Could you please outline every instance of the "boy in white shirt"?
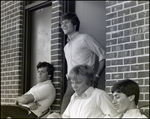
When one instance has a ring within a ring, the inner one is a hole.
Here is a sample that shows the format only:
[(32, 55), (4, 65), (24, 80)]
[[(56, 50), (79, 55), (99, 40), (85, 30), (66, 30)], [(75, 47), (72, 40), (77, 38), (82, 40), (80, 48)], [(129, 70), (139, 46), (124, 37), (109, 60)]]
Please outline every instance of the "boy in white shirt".
[(48, 116), (47, 118), (69, 118), (102, 118), (106, 115), (116, 116), (119, 113), (117, 113), (110, 97), (106, 92), (100, 89), (94, 88), (91, 85), (93, 81), (94, 77), (94, 73), (90, 66), (84, 65), (78, 65), (71, 69), (68, 79), (69, 80), (71, 81), (71, 85), (75, 93), (72, 95), (71, 100), (69, 104), (66, 109), (62, 115), (62, 116), (58, 114), (54, 113)]
[(53, 65), (47, 62), (39, 62), (37, 65), (37, 71), (38, 83), (34, 86), (27, 92), (23, 95), (16, 97), (16, 101), (21, 105), (29, 107), (32, 112), (39, 117), (40, 116), (46, 111), (50, 109), (48, 108), (51, 106), (55, 99), (56, 93), (56, 91), (53, 85), (51, 80), (53, 79), (53, 75), (54, 69)]
[(116, 108), (117, 112), (120, 113), (120, 117), (118, 118), (147, 118), (146, 116), (140, 113), (140, 111), (137, 107), (138, 102), (139, 98), (139, 85), (135, 82), (133, 80), (127, 79), (125, 80), (123, 80), (118, 82), (112, 87), (113, 99), (113, 103)]

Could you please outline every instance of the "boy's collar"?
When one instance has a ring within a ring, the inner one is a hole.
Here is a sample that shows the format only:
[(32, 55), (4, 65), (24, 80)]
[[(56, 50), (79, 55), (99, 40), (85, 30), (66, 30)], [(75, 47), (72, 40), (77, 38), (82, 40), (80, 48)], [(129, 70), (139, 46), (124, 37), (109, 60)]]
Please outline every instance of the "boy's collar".
[(79, 32), (77, 31), (69, 37), (67, 38), (67, 42), (68, 42), (74, 39), (78, 36)]

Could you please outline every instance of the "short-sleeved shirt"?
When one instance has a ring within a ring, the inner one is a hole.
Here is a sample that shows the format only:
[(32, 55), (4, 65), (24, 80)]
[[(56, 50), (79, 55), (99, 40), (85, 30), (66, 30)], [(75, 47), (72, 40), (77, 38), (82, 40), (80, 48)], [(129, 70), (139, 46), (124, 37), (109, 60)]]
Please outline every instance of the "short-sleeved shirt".
[(112, 100), (108, 94), (104, 91), (100, 89), (95, 88), (95, 90), (93, 87), (89, 87), (79, 98), (76, 93), (73, 94), (71, 98), (71, 100), (68, 106), (64, 112), (62, 116), (64, 118), (101, 118), (108, 114), (108, 115), (111, 114), (117, 115), (117, 113), (113, 104), (112, 105)]
[(96, 68), (95, 67), (96, 56), (100, 57), (99, 58), (99, 62), (100, 61), (103, 59), (105, 59), (105, 52), (103, 48), (100, 43), (95, 40), (91, 35), (85, 34), (80, 34), (79, 32), (75, 32), (72, 36), (70, 41), (66, 44), (64, 48), (65, 56), (65, 57), (67, 61), (68, 68), (67, 75), (69, 75), (70, 70), (75, 66), (77, 65), (84, 64), (91, 66), (92, 69)]
[(147, 118), (145, 115), (141, 114), (140, 110), (138, 109), (131, 109), (129, 110), (125, 113), (124, 113), (122, 118), (143, 118), (141, 119), (146, 118)]
[(34, 102), (36, 102), (40, 104), (40, 105), (36, 110), (32, 110), (32, 112), (36, 114), (38, 116), (39, 116), (43, 113), (42, 112), (49, 108), (51, 104), (52, 104), (54, 100), (56, 95), (56, 91), (54, 87), (51, 82), (51, 80), (48, 80), (44, 82), (39, 82), (38, 84), (34, 86), (26, 93), (24, 94), (32, 94), (34, 98)]

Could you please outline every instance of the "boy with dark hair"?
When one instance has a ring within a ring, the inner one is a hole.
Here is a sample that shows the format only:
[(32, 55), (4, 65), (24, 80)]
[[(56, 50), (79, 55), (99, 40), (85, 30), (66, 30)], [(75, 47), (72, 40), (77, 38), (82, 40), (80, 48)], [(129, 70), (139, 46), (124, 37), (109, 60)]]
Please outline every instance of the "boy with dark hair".
[[(87, 34), (83, 34), (79, 33), (80, 21), (78, 17), (75, 13), (65, 13), (60, 17), (61, 27), (65, 35), (69, 36), (68, 37), (67, 41), (68, 41), (64, 48), (65, 57), (67, 62), (67, 72), (66, 76), (68, 77), (70, 71), (74, 66), (79, 65), (85, 64), (90, 66), (93, 71), (94, 69), (94, 75), (95, 83), (94, 87), (98, 87), (96, 85), (98, 84), (98, 80), (103, 73), (104, 75), (105, 61), (105, 53), (104, 49), (100, 43), (95, 40), (92, 36)], [(70, 100), (70, 98), (74, 92), (71, 86), (71, 84), (69, 80), (68, 79), (67, 85), (67, 89), (63, 98), (61, 109), (61, 115), (66, 108)]]
[(54, 69), (53, 65), (47, 62), (39, 62), (36, 67), (37, 67), (37, 71), (39, 68), (46, 67), (47, 67), (47, 70), (49, 76), (50, 74), (50, 79), (48, 80), (52, 80), (53, 79)]
[(128, 79), (124, 80), (118, 82), (112, 87), (113, 99), (113, 103), (115, 106), (118, 113), (123, 114), (119, 116), (121, 116), (121, 118), (147, 118), (146, 116), (141, 114), (139, 109), (137, 107), (139, 98), (139, 94), (140, 90), (139, 91), (139, 86), (135, 81)]
[[(21, 105), (26, 106), (31, 109), (33, 113), (39, 117), (40, 116), (46, 111), (49, 110), (50, 105), (52, 104), (54, 100), (56, 95), (56, 91), (51, 81), (53, 77), (54, 69), (53, 65), (47, 62), (40, 62), (37, 64), (38, 84), (34, 86), (27, 92), (23, 95), (18, 97), (16, 97), (16, 102), (17, 102)], [(45, 116), (46, 118), (46, 115)]]

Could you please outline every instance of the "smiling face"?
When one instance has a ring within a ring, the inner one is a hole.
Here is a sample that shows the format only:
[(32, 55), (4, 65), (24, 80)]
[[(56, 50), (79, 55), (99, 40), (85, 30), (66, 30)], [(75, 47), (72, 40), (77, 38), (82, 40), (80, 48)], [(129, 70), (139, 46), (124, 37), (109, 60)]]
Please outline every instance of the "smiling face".
[(48, 76), (47, 67), (42, 67), (37, 70), (38, 72), (38, 80), (39, 82), (43, 82), (47, 80), (49, 80), (50, 76), (49, 74)]
[(124, 93), (120, 93), (114, 92), (113, 95), (113, 101), (112, 102), (116, 108), (117, 112), (120, 113), (124, 113), (128, 110), (130, 106), (130, 102), (129, 97), (127, 97)]
[(77, 27), (73, 25), (70, 20), (66, 19), (67, 20), (63, 20), (61, 23), (61, 27), (64, 33), (64, 34), (69, 35), (74, 34), (72, 33), (76, 32), (75, 28)]
[(72, 80), (71, 79), (71, 84), (74, 91), (75, 91), (78, 96), (81, 96), (83, 92), (84, 93), (89, 87), (89, 85), (87, 85), (86, 80), (85, 78), (81, 77), (80, 79)]

